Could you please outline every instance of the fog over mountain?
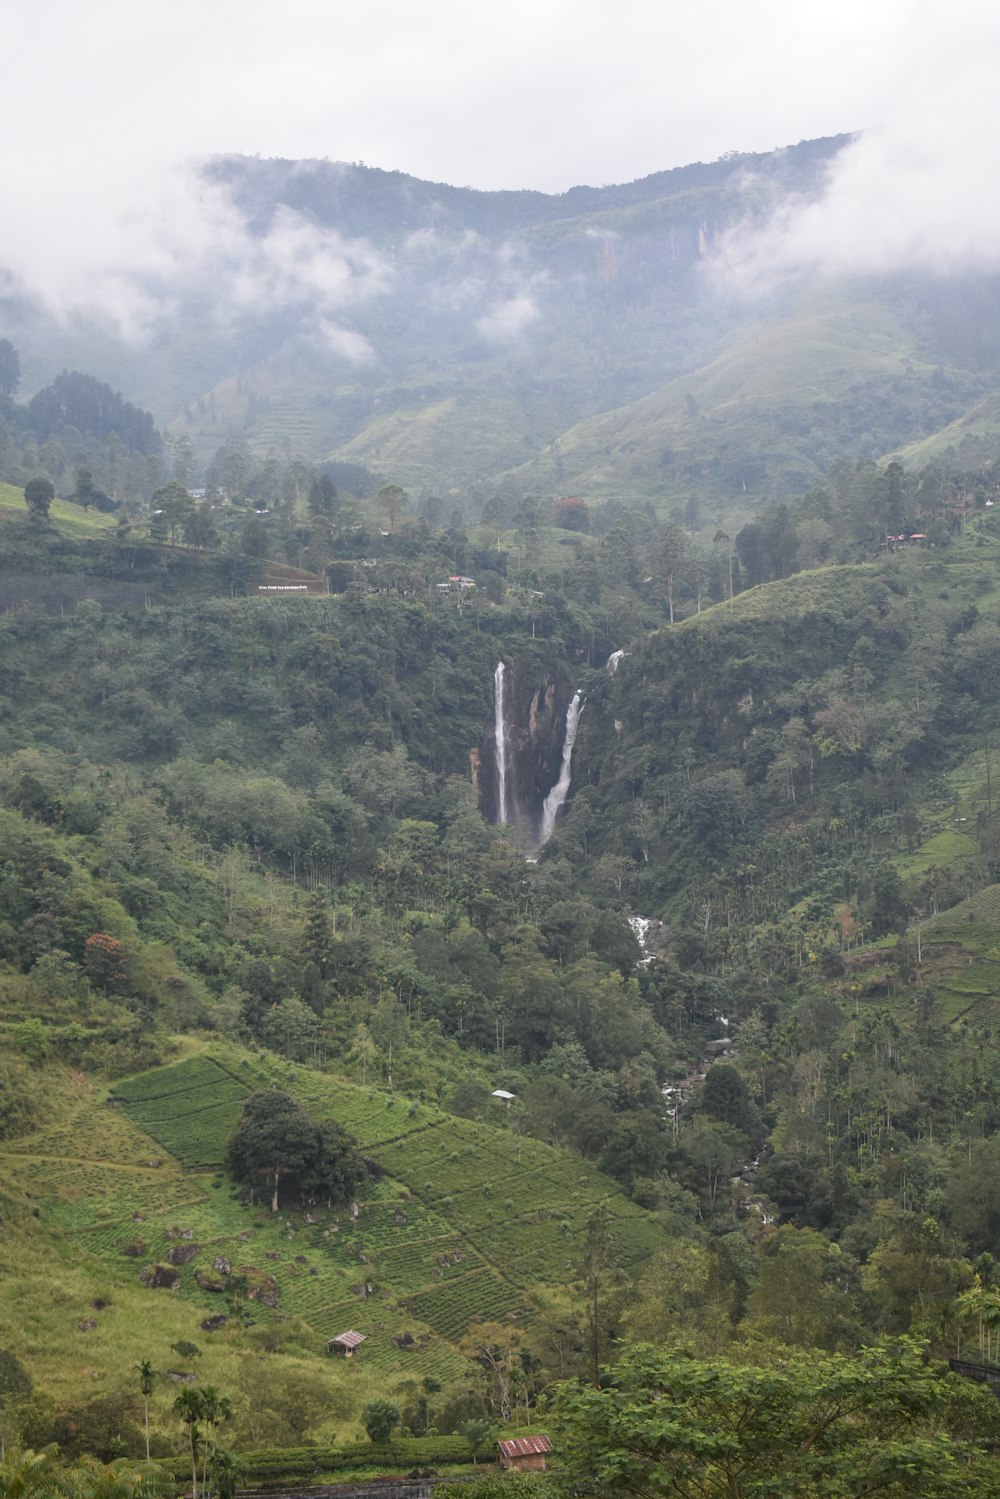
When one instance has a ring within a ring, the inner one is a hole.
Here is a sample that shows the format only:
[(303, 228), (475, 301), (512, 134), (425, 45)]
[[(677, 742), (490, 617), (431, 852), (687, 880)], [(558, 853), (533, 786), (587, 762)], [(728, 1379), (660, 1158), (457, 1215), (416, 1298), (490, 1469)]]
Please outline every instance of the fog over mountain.
[(74, 280), (61, 282), (56, 258), (33, 265), (34, 287), (10, 274), (2, 319), (36, 385), (63, 367), (85, 368), (128, 390), (205, 460), (227, 442), (358, 463), (417, 490), (582, 492), (686, 505), (694, 494), (724, 506), (809, 487), (837, 457), (877, 457), (948, 431), (994, 389), (999, 302), (991, 274), (992, 238), (935, 221), (903, 167), (899, 190), (916, 204), (908, 220), (882, 200), (870, 204), (868, 238), (850, 239), (862, 199), (895, 147), (883, 131), (686, 166), (618, 186), (573, 188), (562, 194), (475, 191), (354, 164), (221, 156), (172, 181), (177, 194), (155, 246), (153, 200), (141, 200), (114, 262), (81, 254)]
[[(922, 262), (939, 270), (980, 251), (995, 225), (991, 195), (981, 190), (998, 166), (993, 74), (998, 40), (996, 15), (979, 0), (960, 0), (948, 8), (890, 0), (876, 9), (851, 0), (826, 14), (804, 13), (787, 0), (766, 0), (750, 12), (736, 0), (713, 0), (690, 17), (627, 0), (610, 16), (600, 3), (464, 7), (446, 0), (426, 16), (384, 0), (353, 16), (331, 13), (313, 0), (289, 0), (280, 14), (223, 0), (207, 15), (190, 0), (172, 6), (169, 23), (115, 0), (99, 0), (86, 11), (57, 0), (45, 8), (18, 3), (6, 39), (8, 108), (18, 123), (18, 147), (0, 162), (0, 194), (8, 208), (0, 234), (0, 285), (42, 304), (63, 321), (99, 316), (133, 339), (170, 317), (177, 283), (209, 275), (222, 299), (239, 301), (260, 279), (243, 273), (247, 248), (227, 197), (208, 190), (197, 162), (234, 152), (297, 160), (363, 161), (436, 181), (557, 192), (575, 183), (619, 182), (735, 150), (759, 154), (786, 142), (864, 129), (864, 142), (837, 173), (819, 211), (778, 219), (779, 233), (742, 250), (756, 260), (871, 272)], [(46, 57), (45, 107), (38, 107), (37, 57)]]

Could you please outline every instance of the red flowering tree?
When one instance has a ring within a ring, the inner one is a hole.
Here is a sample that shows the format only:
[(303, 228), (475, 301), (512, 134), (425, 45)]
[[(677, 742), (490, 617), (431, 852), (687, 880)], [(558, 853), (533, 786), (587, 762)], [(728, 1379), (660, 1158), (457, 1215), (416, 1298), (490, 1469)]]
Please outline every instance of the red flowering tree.
[(123, 984), (127, 976), (127, 961), (123, 943), (106, 933), (95, 933), (86, 939), (84, 946), (84, 970), (93, 984), (106, 992), (113, 992)]
[(584, 500), (574, 497), (565, 497), (554, 505), (553, 522), (556, 527), (578, 532), (589, 533), (591, 529), (591, 521), (590, 508)]

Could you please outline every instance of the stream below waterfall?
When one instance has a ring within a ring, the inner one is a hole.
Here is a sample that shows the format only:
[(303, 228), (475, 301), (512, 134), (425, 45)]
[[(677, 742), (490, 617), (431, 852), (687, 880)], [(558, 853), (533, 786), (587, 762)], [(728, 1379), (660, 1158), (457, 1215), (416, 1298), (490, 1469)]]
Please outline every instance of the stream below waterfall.
[[(731, 1061), (737, 1058), (734, 1041), (729, 1034), (729, 1019), (721, 1014), (716, 1017), (723, 1034), (706, 1043), (703, 1056), (679, 1080), (661, 1087), (675, 1139), (679, 1130), (681, 1118), (695, 1088), (705, 1080), (712, 1065), (718, 1061)], [(662, 922), (633, 914), (628, 920), (643, 953), (635, 966), (644, 967), (652, 961), (664, 943), (666, 929)], [(746, 1201), (746, 1212), (757, 1210), (766, 1225), (774, 1220), (752, 1192), (753, 1180), (764, 1158), (763, 1149), (754, 1156), (743, 1161), (738, 1173), (730, 1179), (750, 1189), (750, 1195)]]

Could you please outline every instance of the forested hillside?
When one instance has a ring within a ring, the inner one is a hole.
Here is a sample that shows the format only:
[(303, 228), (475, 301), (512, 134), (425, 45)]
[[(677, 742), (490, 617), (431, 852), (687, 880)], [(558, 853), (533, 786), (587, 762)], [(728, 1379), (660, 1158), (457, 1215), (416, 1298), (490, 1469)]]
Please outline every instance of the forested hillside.
[[(433, 1430), (457, 1443), (410, 1460), (449, 1461), (493, 1427), (536, 1423), (556, 1381), (589, 1377), (627, 1341), (691, 1342), (727, 1381), (808, 1354), (824, 1379), (862, 1346), (910, 1334), (934, 1356), (997, 1363), (1000, 1097), (994, 1075), (1000, 873), (994, 814), (1000, 540), (997, 471), (859, 463), (711, 538), (642, 506), (496, 502), (468, 532), (435, 509), (415, 520), (402, 489), (350, 495), (304, 464), (244, 474), (272, 503), (194, 499), (177, 479), (116, 517), (36, 487), (6, 488), (0, 632), (0, 1156), (0, 1255), (10, 1293), (2, 1388), (5, 1432), (108, 1458), (146, 1447), (138, 1365), (150, 1364), (153, 1451), (181, 1451), (174, 1385), (206, 1383), (231, 1397), (234, 1441), (264, 1472), (337, 1471), (332, 1448), (359, 1437), (373, 1402), (389, 1402), (414, 1443)], [(919, 1431), (986, 1439), (992, 1404), (927, 1386)], [(331, 591), (282, 599), (255, 590), (310, 576)], [(260, 1094), (292, 1131), (276, 1144), (254, 1122)], [(329, 1355), (326, 1341), (350, 1330), (365, 1338), (349, 1362)]]

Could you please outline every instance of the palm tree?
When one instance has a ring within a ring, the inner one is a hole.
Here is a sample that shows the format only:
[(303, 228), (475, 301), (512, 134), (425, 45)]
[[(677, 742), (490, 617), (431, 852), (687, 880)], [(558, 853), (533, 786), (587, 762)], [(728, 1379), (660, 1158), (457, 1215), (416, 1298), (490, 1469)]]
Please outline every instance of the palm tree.
[(201, 1435), (197, 1423), (202, 1417), (203, 1410), (202, 1391), (189, 1388), (182, 1391), (176, 1398), (173, 1405), (174, 1412), (188, 1428), (190, 1442), (192, 1466), (192, 1499), (197, 1499), (197, 1457), (201, 1441)]
[(135, 1367), (139, 1377), (139, 1388), (144, 1400), (144, 1414), (146, 1461), (150, 1461), (149, 1423), (148, 1402), (154, 1386), (155, 1373), (151, 1363), (148, 1359), (142, 1361)]
[(217, 1499), (235, 1499), (235, 1490), (243, 1475), (238, 1458), (227, 1450), (218, 1448), (213, 1451), (210, 1466), (210, 1472), (214, 1481)]
[(58, 1479), (54, 1472), (54, 1448), (41, 1452), (26, 1450), (17, 1455), (0, 1462), (0, 1494), (5, 1499), (49, 1499), (59, 1493)]
[(122, 1458), (106, 1465), (88, 1454), (66, 1467), (60, 1466), (52, 1448), (40, 1453), (27, 1450), (14, 1457), (0, 1463), (0, 1496), (4, 1499), (140, 1499), (154, 1499), (171, 1494), (175, 1486), (172, 1475), (155, 1464), (136, 1463)]
[(171, 1475), (154, 1464), (135, 1463), (127, 1459), (118, 1459), (106, 1465), (90, 1455), (85, 1455), (77, 1460), (62, 1476), (60, 1499), (136, 1499), (169, 1494), (174, 1486)]
[[(231, 1403), (228, 1397), (221, 1396), (213, 1386), (205, 1386), (198, 1391), (200, 1398), (200, 1417), (208, 1427), (213, 1428), (231, 1418)], [(203, 1491), (207, 1489), (207, 1479), (210, 1463), (216, 1451), (214, 1439), (210, 1437), (205, 1443), (203, 1451), (202, 1481)]]

